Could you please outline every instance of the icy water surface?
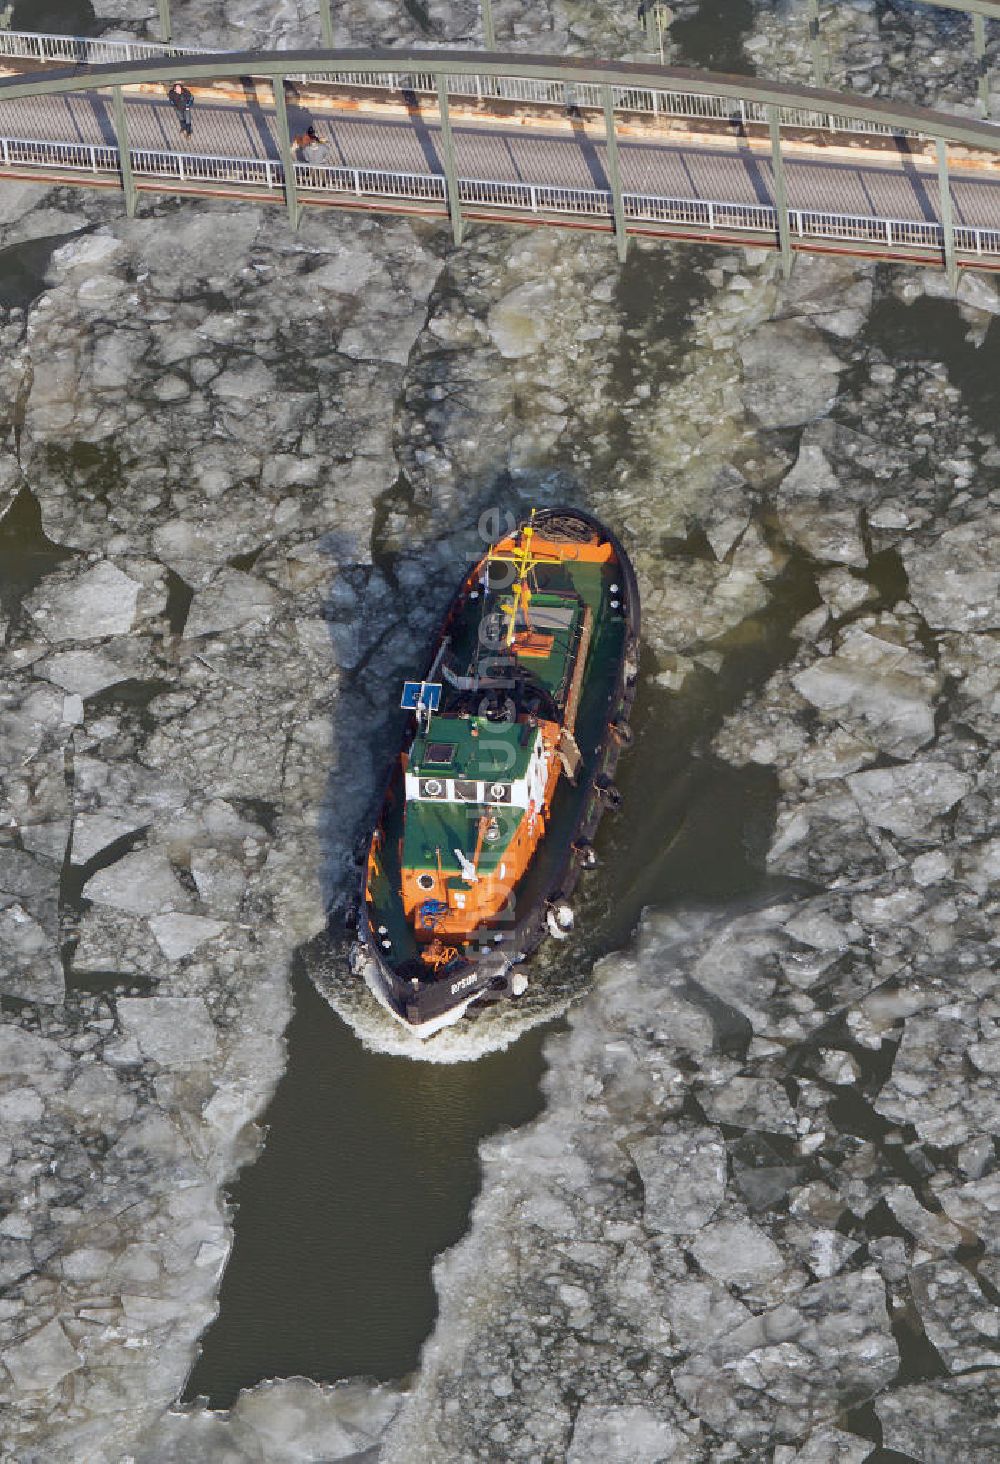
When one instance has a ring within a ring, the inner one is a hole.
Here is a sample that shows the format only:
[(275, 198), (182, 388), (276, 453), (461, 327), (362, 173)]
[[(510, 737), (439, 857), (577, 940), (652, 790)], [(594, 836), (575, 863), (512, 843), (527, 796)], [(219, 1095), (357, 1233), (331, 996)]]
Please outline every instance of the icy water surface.
[(52, 253), (72, 235), (67, 234), (25, 242), (0, 251), (0, 307), (26, 309), (44, 290), (44, 278)]
[[(230, 1192), (239, 1209), (234, 1252), (222, 1287), (220, 1317), (208, 1333), (186, 1395), (205, 1394), (219, 1407), (261, 1377), (299, 1372), (324, 1380), (364, 1373), (383, 1379), (403, 1377), (414, 1368), (437, 1311), (430, 1273), (432, 1258), (462, 1235), (479, 1183), (477, 1145), (492, 1132), (530, 1120), (541, 1108), (542, 1044), (561, 1008), (585, 991), (594, 960), (628, 944), (643, 908), (699, 903), (727, 911), (780, 898), (795, 882), (766, 878), (762, 865), (772, 832), (777, 785), (772, 768), (734, 767), (712, 756), (709, 744), (724, 718), (794, 652), (793, 627), (819, 603), (813, 567), (804, 555), (792, 553), (765, 606), (712, 645), (723, 656), (718, 675), (696, 670), (678, 695), (657, 685), (652, 657), (644, 659), (634, 719), (635, 743), (619, 770), (625, 812), (603, 822), (597, 846), (601, 867), (583, 881), (577, 900), (578, 934), (565, 948), (546, 947), (535, 964), (522, 1030), (500, 1008), (456, 1029), (423, 1053), (346, 977), (342, 951), (309, 954), (315, 976), (349, 1018), (355, 1033), (329, 1010), (299, 968), (287, 1074), (266, 1119), (270, 1133), (264, 1154)], [(886, 295), (872, 317), (867, 338), (894, 359), (933, 354), (973, 396), (983, 387), (993, 341), (976, 353), (942, 301), (906, 306)], [(901, 594), (896, 560), (873, 558), (872, 587), (888, 605)], [(661, 554), (683, 561), (709, 552), (695, 533), (688, 541), (664, 540)], [(877, 1142), (881, 1132), (868, 1106), (850, 1114), (852, 1133)], [(720, 1049), (738, 1054), (748, 1038), (744, 1023), (719, 1033)], [(902, 1377), (923, 1377), (918, 1351), (904, 1349)], [(677, 320), (692, 281), (678, 281)]]
[[(597, 843), (599, 869), (585, 878), (575, 899), (579, 932), (565, 947), (547, 945), (532, 964), (529, 992), (516, 1009), (496, 1007), (422, 1045), (382, 1012), (347, 967), (343, 949), (310, 954), (311, 971), (346, 1026), (319, 1001), (300, 971), (286, 1076), (268, 1114), (266, 1151), (230, 1191), (237, 1210), (234, 1250), (222, 1286), (220, 1315), (207, 1334), (185, 1396), (206, 1395), (219, 1407), (260, 1378), (300, 1372), (324, 1381), (363, 1373), (387, 1380), (411, 1372), (437, 1312), (430, 1271), (432, 1258), (463, 1235), (479, 1184), (478, 1146), (485, 1136), (529, 1119), (540, 1110), (541, 1044), (568, 1004), (586, 992), (594, 960), (628, 943), (644, 907), (674, 900), (740, 903), (768, 897), (762, 864), (772, 827), (776, 786), (767, 768), (734, 769), (709, 755), (706, 748), (723, 717), (791, 653), (790, 628), (818, 602), (810, 570), (793, 558), (764, 608), (714, 648), (724, 657), (720, 675), (694, 674), (678, 696), (657, 685), (654, 658), (645, 658), (633, 720), (635, 745), (620, 766), (624, 813), (604, 819)], [(691, 317), (710, 291), (705, 276), (711, 250), (647, 256), (636, 251), (619, 280), (615, 298), (622, 329), (608, 390), (613, 402), (627, 402), (640, 384), (663, 386), (678, 379)], [(594, 484), (567, 486), (586, 506), (601, 513), (600, 482), (634, 451), (626, 416), (611, 412), (606, 456), (598, 461)], [(661, 554), (681, 565), (711, 553), (697, 536), (691, 541), (665, 539)], [(441, 608), (464, 567), (465, 550), (455, 547)], [(529, 500), (511, 487), (498, 505), (522, 516)], [(375, 563), (392, 578), (394, 556), (374, 552)], [(380, 721), (376, 762), (391, 750)], [(391, 500), (401, 513), (410, 509), (402, 488)], [(373, 535), (373, 552), (380, 549), (382, 515)]]
[(43, 531), (38, 503), (28, 490), (22, 490), (0, 522), (0, 607), (8, 617), (14, 618), (19, 612), (22, 599), (51, 572), (71, 556), (70, 552), (51, 542)]
[(389, 1380), (410, 1372), (436, 1311), (430, 1269), (434, 1256), (459, 1238), (479, 1183), (477, 1143), (499, 1127), (520, 1125), (540, 1111), (541, 1048), (549, 1029), (535, 1029), (508, 1051), (483, 1054), (479, 1061), (443, 1066), (368, 1051), (316, 992), (302, 963), (295, 979), (295, 1013), (288, 1032), (289, 1069), (266, 1116), (270, 1134), (262, 1157), (244, 1173), (230, 1194), (239, 1211), (237, 1244), (222, 1285), (220, 1319), (208, 1333), (202, 1358), (188, 1382), (187, 1395), (207, 1394), (215, 1407), (231, 1405), (239, 1389), (266, 1377), (303, 1375), (323, 1380), (361, 1374)]
[(87, 0), (16, 0), (11, 17), (10, 28), (15, 31), (30, 31), (52, 34), (86, 36), (94, 35), (107, 26), (98, 24), (93, 5)]
[[(714, 754), (711, 743), (726, 719), (796, 653), (795, 627), (819, 604), (816, 564), (791, 548), (782, 572), (767, 582), (767, 601), (727, 633), (706, 635), (707, 659), (695, 658), (681, 690), (666, 690), (652, 649), (645, 652), (634, 718), (635, 744), (619, 769), (624, 812), (604, 821), (598, 840), (599, 869), (585, 878), (576, 897), (577, 932), (565, 946), (549, 945), (532, 965), (530, 993), (516, 1010), (495, 1008), (422, 1047), (382, 1014), (347, 970), (344, 934), (300, 950), (295, 966), (287, 1070), (264, 1118), (267, 1145), (227, 1190), (236, 1214), (234, 1249), (221, 1284), (219, 1317), (207, 1331), (184, 1393), (223, 1408), (263, 1377), (403, 1379), (413, 1372), (439, 1309), (432, 1278), (433, 1260), (463, 1236), (480, 1183), (479, 1145), (503, 1129), (526, 1125), (541, 1112), (545, 1041), (589, 986), (595, 960), (628, 946), (643, 910), (696, 905), (727, 914), (810, 891), (804, 880), (767, 877), (763, 861), (774, 831), (779, 774), (770, 765), (735, 765)], [(569, 481), (581, 504), (601, 512), (601, 486), (641, 477), (637, 403), (687, 377), (685, 338), (696, 309), (725, 310), (724, 285), (710, 279), (722, 253), (664, 249), (657, 256), (634, 249), (608, 312), (622, 331), (607, 371), (608, 419), (565, 435), (558, 449), (587, 447), (591, 467)], [(920, 359), (942, 362), (977, 424), (991, 426), (1000, 327), (980, 325), (986, 340), (977, 348), (952, 302), (925, 298), (911, 306), (884, 288), (864, 332), (865, 345), (897, 366)], [(22, 598), (71, 556), (44, 536), (38, 504), (25, 490), (0, 525), (0, 613), (17, 627)], [(687, 0), (672, 30), (672, 61), (728, 71), (748, 70), (741, 40), (752, 24), (751, 0)], [(714, 559), (703, 530), (637, 535), (624, 493), (607, 511), (608, 521), (636, 535), (647, 575)], [(14, 247), (0, 256), (0, 303), (23, 309), (34, 300), (59, 237)], [(420, 487), (408, 492), (403, 475), (375, 520), (372, 579), (398, 591), (391, 556), (375, 552), (393, 514), (402, 540), (418, 538)], [(87, 33), (97, 24), (86, 0), (15, 8), (14, 25)], [(885, 1124), (848, 1092), (830, 1110), (839, 1129), (882, 1152)], [(865, 575), (881, 598), (868, 609), (886, 609), (905, 596), (906, 580), (898, 554), (871, 555)], [(896, 1323), (903, 1381), (932, 1377), (939, 1365), (905, 1315)], [(720, 1000), (711, 1013), (720, 1060), (744, 1059), (751, 1027)], [(140, 720), (161, 684), (129, 679), (105, 699)], [(65, 449), (68, 465), (87, 485), (118, 470), (91, 446)], [(180, 636), (194, 590), (171, 571), (164, 615)], [(379, 690), (362, 721), (379, 763), (391, 744)], [(362, 681), (369, 673), (368, 651), (354, 681), (344, 672), (342, 723), (354, 731)], [(782, 550), (765, 485), (752, 528)], [(839, 1034), (825, 1030), (795, 1056), (794, 1076), (809, 1072), (820, 1040), (837, 1045)], [(79, 868), (61, 890), (61, 904), (71, 907), (96, 865)], [(394, 633), (424, 635), (393, 608), (386, 657), (391, 659)], [(772, 434), (776, 461), (798, 449), (794, 429)], [(96, 973), (80, 989), (121, 991), (118, 973)], [(864, 1075), (892, 1059), (886, 1049), (856, 1055)], [(869, 1405), (849, 1419), (858, 1432), (878, 1438)], [(509, 483), (511, 507), (522, 513), (530, 490)], [(371, 605), (360, 594), (349, 613), (371, 619)], [(543, 410), (525, 387), (525, 418)], [(257, 553), (230, 561), (235, 570), (251, 570)], [(428, 401), (431, 375), (411, 372)], [(429, 574), (442, 571), (428, 535)], [(443, 372), (437, 400), (446, 399), (453, 381)], [(554, 394), (546, 410), (559, 414), (568, 405)], [(15, 445), (22, 426), (16, 404), (11, 427)], [(459, 289), (454, 317), (460, 323), (466, 302)], [(92, 697), (88, 718), (106, 705)], [(799, 261), (800, 284), (812, 262)]]
[(671, 54), (666, 59), (668, 64), (698, 66), (724, 73), (743, 74), (752, 70), (742, 46), (743, 37), (752, 30), (753, 12), (752, 0), (702, 0), (693, 13), (679, 16), (670, 28)]
[(720, 677), (697, 680), (691, 696), (673, 697), (654, 685), (648, 664), (634, 713), (635, 745), (620, 767), (625, 814), (604, 819), (596, 844), (601, 867), (585, 879), (578, 898), (579, 936), (564, 950), (548, 945), (532, 965), (535, 1026), (521, 1033), (504, 1007), (448, 1031), (424, 1047), (385, 1017), (357, 981), (351, 994), (342, 951), (310, 953), (327, 969), (338, 996), (367, 1045), (320, 999), (300, 966), (286, 1075), (265, 1120), (270, 1131), (264, 1153), (230, 1192), (237, 1209), (235, 1248), (222, 1285), (220, 1316), (205, 1338), (203, 1354), (188, 1383), (186, 1396), (206, 1395), (220, 1408), (259, 1378), (300, 1373), (325, 1381), (361, 1373), (387, 1380), (412, 1371), (437, 1311), (429, 1268), (435, 1255), (460, 1238), (479, 1185), (478, 1144), (492, 1132), (525, 1122), (541, 1110), (542, 1049), (561, 1005), (584, 989), (594, 960), (628, 941), (644, 906), (693, 899), (739, 902), (764, 896), (768, 884), (760, 870), (773, 819), (774, 781), (769, 769), (738, 769), (693, 754), (739, 697), (788, 653), (788, 629), (816, 600), (810, 574), (795, 565), (783, 577), (773, 604), (746, 626)]
[(989, 323), (979, 344), (951, 300), (926, 298), (907, 304), (894, 295), (887, 295), (875, 306), (865, 331), (869, 343), (881, 348), (896, 365), (914, 361), (931, 361), (945, 363), (949, 381), (960, 390), (964, 405), (978, 427), (991, 429), (996, 423), (996, 387), (1000, 365), (1000, 330), (994, 320)]

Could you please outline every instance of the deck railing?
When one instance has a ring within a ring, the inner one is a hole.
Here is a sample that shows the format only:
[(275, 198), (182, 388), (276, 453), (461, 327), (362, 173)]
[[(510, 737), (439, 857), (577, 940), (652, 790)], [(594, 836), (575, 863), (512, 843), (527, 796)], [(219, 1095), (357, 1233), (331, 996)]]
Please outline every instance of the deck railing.
[[(54, 34), (0, 31), (0, 57), (72, 64), (95, 65), (224, 53), (129, 39), (74, 37)], [(600, 84), (528, 77), (460, 74), (446, 77), (447, 95), (455, 101), (484, 102), (602, 111), (604, 103)], [(768, 123), (765, 107), (756, 102), (679, 90), (612, 85), (613, 108), (619, 115), (764, 126)], [(424, 97), (437, 101), (436, 77), (431, 73), (417, 70), (347, 71), (289, 74), (289, 80)], [(879, 135), (902, 131), (868, 119), (800, 106), (779, 107), (779, 125), (788, 128)]]
[(58, 34), (0, 30), (0, 58), (33, 60), (66, 64), (95, 65), (164, 58), (173, 56), (210, 54), (204, 48), (182, 47), (134, 39), (71, 36)]
[[(130, 153), (133, 176), (167, 187), (199, 184), (225, 192), (256, 190), (281, 198), (284, 186), (284, 167), (279, 160), (135, 149)], [(690, 229), (709, 237), (741, 235), (775, 238), (779, 218), (774, 206), (723, 200), (680, 198), (627, 192), (623, 194), (625, 218), (640, 231), (644, 225)], [(458, 178), (462, 209), (484, 209), (499, 216), (610, 220), (614, 217), (612, 191), (513, 181)], [(303, 163), (295, 163), (295, 186), (303, 202), (391, 199), (436, 204), (441, 214), (447, 210), (447, 184), (443, 175)], [(880, 251), (907, 250), (940, 258), (944, 233), (938, 221), (881, 218), (790, 208), (789, 221), (794, 240), (849, 244)], [(9, 169), (21, 167), (30, 173), (68, 171), (118, 179), (119, 149), (109, 145), (0, 137), (0, 162)], [(1000, 263), (1000, 229), (955, 225), (955, 245), (963, 255)]]

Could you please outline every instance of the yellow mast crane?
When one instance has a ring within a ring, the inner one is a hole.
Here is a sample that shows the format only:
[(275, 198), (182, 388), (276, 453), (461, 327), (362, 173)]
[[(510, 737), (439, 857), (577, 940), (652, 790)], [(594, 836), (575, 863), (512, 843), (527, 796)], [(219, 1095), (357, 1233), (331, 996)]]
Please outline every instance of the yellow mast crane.
[(530, 632), (531, 626), (529, 610), (531, 598), (529, 576), (540, 563), (560, 563), (561, 555), (549, 553), (536, 553), (532, 548), (535, 512), (532, 508), (529, 524), (524, 526), (520, 533), (520, 543), (516, 543), (510, 552), (501, 553), (491, 549), (488, 554), (488, 563), (510, 563), (515, 569), (516, 577), (513, 587), (513, 599), (501, 604), (501, 611), (509, 619), (504, 642), (506, 648), (512, 647), (515, 639), (518, 612), (523, 610), (526, 626)]

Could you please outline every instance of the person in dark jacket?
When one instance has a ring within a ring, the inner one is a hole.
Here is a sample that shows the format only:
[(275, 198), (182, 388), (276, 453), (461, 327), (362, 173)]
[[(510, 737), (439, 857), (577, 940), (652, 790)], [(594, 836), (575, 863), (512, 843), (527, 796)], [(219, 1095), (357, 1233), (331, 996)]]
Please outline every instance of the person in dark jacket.
[(181, 81), (176, 81), (171, 87), (168, 93), (169, 100), (177, 113), (180, 120), (181, 133), (189, 137), (192, 135), (192, 115), (194, 100), (192, 93)]
[(305, 132), (293, 138), (293, 146), (297, 151), (299, 160), (317, 165), (328, 165), (333, 161), (329, 146), (318, 134), (314, 124), (310, 123)]

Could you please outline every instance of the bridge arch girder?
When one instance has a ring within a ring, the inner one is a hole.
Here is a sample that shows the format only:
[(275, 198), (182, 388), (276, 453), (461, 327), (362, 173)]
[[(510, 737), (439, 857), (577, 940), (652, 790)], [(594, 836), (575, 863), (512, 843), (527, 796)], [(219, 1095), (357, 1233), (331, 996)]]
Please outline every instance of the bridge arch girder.
[(0, 101), (168, 82), (182, 76), (185, 81), (214, 81), (248, 76), (266, 78), (345, 73), (420, 72), (438, 78), (476, 75), (485, 78), (515, 78), (697, 94), (783, 109), (799, 109), (836, 116), (976, 149), (1000, 151), (1000, 129), (989, 123), (911, 105), (747, 77), (640, 63), (462, 50), (421, 50), (340, 48), (177, 56), (129, 63), (52, 69), (41, 75), (0, 77)]

